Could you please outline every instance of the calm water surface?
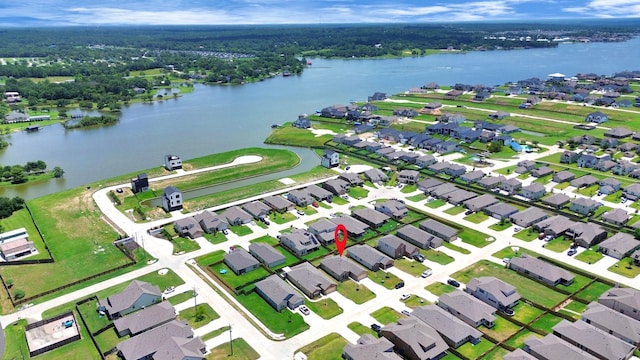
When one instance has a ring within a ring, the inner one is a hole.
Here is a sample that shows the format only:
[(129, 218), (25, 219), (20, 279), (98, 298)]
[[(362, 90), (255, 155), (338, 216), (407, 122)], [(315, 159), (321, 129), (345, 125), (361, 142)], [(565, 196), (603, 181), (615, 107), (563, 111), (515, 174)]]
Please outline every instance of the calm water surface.
[[(312, 59), (313, 63), (301, 76), (281, 77), (242, 86), (216, 86), (196, 85), (192, 94), (151, 104), (138, 104), (123, 108), (120, 123), (110, 127), (86, 130), (66, 130), (60, 125), (47, 126), (36, 133), (15, 133), (7, 140), (13, 145), (0, 153), (0, 164), (23, 164), (28, 161), (43, 160), (51, 167), (60, 166), (65, 170), (65, 178), (1, 191), (0, 195), (31, 198), (115, 176), (161, 165), (165, 154), (176, 154), (186, 159), (249, 146), (260, 146), (269, 133), (271, 124), (294, 120), (300, 113), (310, 113), (330, 105), (364, 99), (376, 91), (393, 94), (434, 81), (442, 85), (458, 83), (496, 85), (531, 77), (545, 78), (548, 73), (560, 72), (569, 75), (584, 71), (608, 75), (625, 70), (640, 70), (640, 37), (623, 43), (565, 44), (553, 49), (541, 49), (442, 54), (418, 58), (375, 60), (332, 60)], [(297, 173), (317, 163), (309, 150), (297, 149), (304, 160)]]

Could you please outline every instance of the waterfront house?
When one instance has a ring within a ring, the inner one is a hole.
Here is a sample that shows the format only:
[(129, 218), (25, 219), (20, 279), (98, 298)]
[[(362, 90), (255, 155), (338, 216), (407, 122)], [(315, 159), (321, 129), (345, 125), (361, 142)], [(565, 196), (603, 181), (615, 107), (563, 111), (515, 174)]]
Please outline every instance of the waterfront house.
[(140, 173), (142, 174), (138, 174), (136, 178), (132, 178), (131, 180), (131, 184), (132, 192), (135, 193), (144, 192), (149, 190), (149, 184), (148, 177), (146, 173)]
[(339, 165), (339, 153), (336, 152), (332, 150), (326, 149), (323, 151), (323, 155), (321, 158), (321, 165), (326, 168), (331, 168), (335, 167)]
[(165, 155), (164, 159), (165, 169), (169, 170), (170, 171), (178, 169), (182, 169), (182, 161), (180, 157), (176, 155), (174, 155), (168, 154), (170, 155)]
[(183, 205), (182, 201), (183, 201), (182, 193), (176, 188), (172, 186), (169, 186), (164, 189), (162, 197), (162, 207), (166, 212), (170, 212), (183, 209)]
[(311, 123), (308, 117), (308, 115), (304, 114), (300, 115), (299, 115), (297, 119), (293, 122), (292, 126), (298, 128), (303, 129), (307, 129), (311, 127)]
[(600, 111), (596, 111), (591, 113), (586, 116), (585, 121), (588, 123), (595, 123), (600, 124), (605, 122), (608, 121), (608, 116)]

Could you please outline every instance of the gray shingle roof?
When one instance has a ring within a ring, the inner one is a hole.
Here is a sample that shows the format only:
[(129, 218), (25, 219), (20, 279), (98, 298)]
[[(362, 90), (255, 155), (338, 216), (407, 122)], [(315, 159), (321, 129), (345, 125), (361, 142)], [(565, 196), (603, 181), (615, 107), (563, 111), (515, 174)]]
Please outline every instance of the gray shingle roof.
[(357, 344), (348, 344), (344, 347), (343, 352), (345, 354), (350, 358), (354, 360), (402, 360), (400, 356), (393, 352), (394, 345), (390, 341), (383, 337), (379, 338), (375, 338), (370, 334), (364, 334), (357, 340)]
[(634, 346), (619, 339), (601, 330), (582, 321), (578, 321), (574, 323), (565, 319), (553, 327), (554, 334), (560, 334), (563, 338), (570, 342), (579, 344), (584, 348), (601, 357), (607, 359), (626, 359), (634, 351)]
[(271, 246), (265, 243), (260, 243), (256, 242), (249, 245), (249, 252), (262, 260), (264, 263), (266, 265), (279, 262), (285, 260), (285, 256)]
[(464, 206), (470, 209), (477, 210), (483, 209), (494, 204), (498, 203), (498, 201), (493, 195), (489, 194), (483, 194), (483, 195), (464, 201)]
[(238, 220), (238, 219), (242, 222), (250, 221), (253, 217), (248, 213), (237, 206), (231, 206), (225, 211), (223, 215), (227, 218), (227, 220), (231, 223)]
[(515, 287), (505, 282), (494, 277), (491, 277), (479, 277), (471, 279), (467, 284), (466, 288), (472, 291), (476, 291), (477, 289), (481, 289), (490, 294), (503, 306), (508, 306), (521, 298), (517, 292)]
[(535, 360), (537, 359), (533, 356), (527, 353), (520, 348), (519, 348), (514, 351), (510, 353), (505, 355), (503, 358), (505, 360)]
[(633, 237), (632, 235), (624, 233), (616, 233), (616, 234), (600, 243), (599, 247), (614, 250), (621, 254), (625, 254), (633, 250), (640, 245), (640, 242)]
[(281, 304), (284, 300), (291, 304), (299, 303), (303, 301), (303, 297), (291, 286), (277, 275), (272, 275), (254, 284), (259, 290), (276, 304)]
[(587, 306), (587, 310), (582, 315), (583, 320), (589, 320), (591, 325), (593, 325), (607, 331), (610, 330), (635, 342), (636, 343), (640, 343), (640, 321), (634, 319), (610, 308), (596, 302), (592, 302)]
[(381, 224), (388, 220), (390, 217), (380, 212), (370, 208), (361, 208), (363, 209), (358, 209), (352, 212), (352, 215), (363, 220), (373, 224)]
[(263, 200), (266, 204), (274, 208), (275, 209), (280, 209), (278, 210), (285, 209), (295, 206), (293, 203), (281, 196), (268, 196), (263, 199)]
[(420, 223), (420, 227), (424, 229), (431, 229), (436, 232), (448, 238), (457, 236), (458, 232), (459, 231), (449, 226), (432, 219), (427, 220)]
[(560, 206), (565, 204), (569, 202), (571, 198), (567, 195), (563, 193), (555, 193), (541, 200), (542, 202), (543, 203), (552, 206)]
[(239, 270), (254, 266), (259, 264), (259, 261), (256, 259), (248, 252), (244, 249), (240, 247), (235, 247), (233, 251), (224, 255), (224, 259), (225, 263)]
[(530, 348), (530, 352), (537, 355), (546, 360), (595, 360), (597, 358), (559, 338), (551, 334), (549, 334), (543, 338), (539, 338), (535, 336), (531, 336), (525, 340), (525, 345)]
[(319, 289), (323, 291), (337, 284), (331, 280), (320, 271), (308, 262), (304, 262), (293, 267), (286, 273), (287, 277), (295, 281), (303, 288), (302, 290), (307, 293), (312, 293)]
[(193, 331), (188, 324), (175, 320), (168, 323), (128, 339), (118, 344), (117, 347), (125, 359), (139, 359), (155, 353), (164, 346), (168, 345), (172, 338), (188, 338), (193, 336)]
[(142, 331), (164, 323), (170, 320), (175, 319), (176, 315), (176, 309), (167, 301), (163, 301), (158, 304), (151, 306), (115, 320), (114, 325), (116, 329), (119, 333), (127, 329), (129, 329), (130, 334), (136, 334)]
[(366, 274), (366, 270), (358, 265), (353, 261), (346, 257), (341, 256), (337, 255), (333, 255), (324, 258), (321, 262), (321, 267), (329, 269), (334, 273), (337, 274), (351, 273), (357, 276), (363, 273)]
[(369, 264), (375, 264), (380, 263), (385, 264), (393, 260), (381, 252), (366, 244), (362, 245), (357, 245), (347, 248), (347, 252), (350, 256), (354, 256), (362, 259)]
[(559, 267), (552, 264), (525, 254), (524, 254), (519, 257), (512, 257), (509, 264), (515, 265), (520, 268), (527, 270), (532, 274), (536, 275), (555, 283), (561, 279), (568, 280), (574, 279), (574, 275), (567, 271)]
[(437, 331), (446, 338), (450, 339), (450, 342), (457, 343), (469, 337), (476, 339), (479, 339), (482, 335), (482, 333), (459, 319), (452, 314), (435, 305), (419, 306), (413, 311), (411, 315), (423, 321)]
[(117, 294), (109, 296), (106, 299), (100, 300), (100, 305), (105, 307), (109, 312), (111, 314), (119, 313), (121, 311), (129, 308), (144, 294), (150, 294), (161, 298), (162, 294), (158, 286), (145, 282), (137, 280), (133, 280), (123, 291)]
[(400, 318), (397, 324), (391, 324), (384, 327), (381, 331), (382, 335), (398, 346), (400, 344), (407, 344), (402, 348), (409, 349), (410, 353), (404, 355), (408, 358), (427, 359), (436, 358), (448, 349), (448, 345), (440, 336), (437, 331), (420, 320), (412, 318)]
[(610, 303), (619, 303), (627, 306), (633, 309), (640, 311), (640, 290), (632, 288), (614, 288), (616, 287), (610, 289), (602, 295), (600, 297), (598, 301), (604, 305), (614, 308), (608, 304)]
[(456, 290), (450, 293), (446, 293), (441, 295), (438, 301), (439, 306), (445, 305), (449, 308), (453, 309), (474, 322), (479, 323), (484, 319), (490, 322), (494, 322), (496, 318), (494, 314), (496, 309), (490, 306), (478, 299), (460, 290)]
[(269, 206), (262, 202), (258, 201), (251, 201), (253, 202), (245, 203), (241, 208), (250, 214), (254, 217), (258, 217), (262, 214), (267, 214), (272, 210)]

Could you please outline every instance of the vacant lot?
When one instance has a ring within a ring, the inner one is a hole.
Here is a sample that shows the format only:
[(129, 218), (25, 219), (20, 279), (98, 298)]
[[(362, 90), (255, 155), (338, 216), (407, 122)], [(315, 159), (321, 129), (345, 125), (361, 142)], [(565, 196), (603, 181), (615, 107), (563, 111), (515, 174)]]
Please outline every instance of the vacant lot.
[(341, 359), (342, 351), (347, 342), (343, 337), (336, 333), (332, 333), (305, 346), (297, 351), (295, 352), (301, 352), (305, 354), (309, 360)]

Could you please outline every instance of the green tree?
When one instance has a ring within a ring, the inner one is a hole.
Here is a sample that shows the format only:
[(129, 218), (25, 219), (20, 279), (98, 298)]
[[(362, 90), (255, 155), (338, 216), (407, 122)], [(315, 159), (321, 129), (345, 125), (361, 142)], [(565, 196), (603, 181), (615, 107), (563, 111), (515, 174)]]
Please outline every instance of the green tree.
[(490, 152), (495, 153), (499, 152), (501, 151), (503, 147), (503, 143), (499, 141), (494, 141), (490, 143), (489, 144), (487, 148)]
[(21, 299), (25, 297), (25, 292), (23, 290), (19, 289), (15, 289), (13, 293), (14, 293), (14, 299), (17, 300)]
[(28, 179), (25, 171), (24, 171), (23, 167), (19, 165), (16, 165), (11, 168), (11, 182), (12, 184), (16, 184), (25, 183)]
[(54, 166), (53, 173), (55, 178), (59, 178), (63, 177), (64, 173), (64, 171), (61, 167), (57, 166), (55, 168)]

